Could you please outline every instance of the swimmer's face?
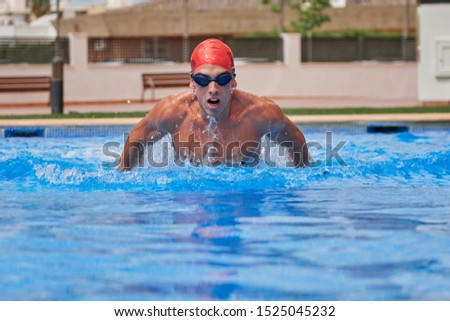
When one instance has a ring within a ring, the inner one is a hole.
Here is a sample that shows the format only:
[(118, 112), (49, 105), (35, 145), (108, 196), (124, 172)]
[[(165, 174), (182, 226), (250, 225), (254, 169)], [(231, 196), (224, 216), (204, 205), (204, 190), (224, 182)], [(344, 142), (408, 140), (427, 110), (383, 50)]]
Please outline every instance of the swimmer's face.
[[(224, 111), (228, 109), (230, 104), (232, 92), (237, 84), (234, 76), (232, 76), (230, 71), (225, 68), (220, 66), (207, 64), (201, 66), (194, 71), (193, 74), (194, 79), (191, 79), (191, 83), (190, 85), (194, 90), (197, 95), (197, 98), (201, 106), (207, 115), (218, 117), (224, 113)], [(199, 84), (194, 80), (196, 76), (201, 76), (203, 81), (204, 80), (209, 78), (214, 80), (205, 85), (207, 81)], [(227, 84), (222, 84), (231, 77), (231, 79)]]

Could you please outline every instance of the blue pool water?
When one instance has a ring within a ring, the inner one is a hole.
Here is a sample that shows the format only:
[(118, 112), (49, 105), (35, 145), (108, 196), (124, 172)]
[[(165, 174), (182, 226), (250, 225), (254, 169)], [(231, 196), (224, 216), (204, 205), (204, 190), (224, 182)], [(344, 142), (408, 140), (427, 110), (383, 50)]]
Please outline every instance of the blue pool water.
[(345, 143), (338, 153), (347, 166), (340, 165), (335, 159), (326, 163), (326, 129), (309, 128), (304, 131), (308, 141), (318, 143), (311, 150), (314, 160), (324, 161), (319, 167), (299, 169), (283, 168), (282, 159), (277, 158), (280, 167), (259, 166), (255, 168), (223, 167), (184, 167), (142, 168), (134, 172), (122, 174), (101, 164), (112, 160), (101, 151), (104, 144), (113, 141), (124, 143), (119, 133), (86, 137), (26, 137), (0, 137), (0, 300), (450, 300), (450, 144), (449, 127), (386, 134), (373, 133), (350, 129), (332, 130), (333, 147), (341, 141)]

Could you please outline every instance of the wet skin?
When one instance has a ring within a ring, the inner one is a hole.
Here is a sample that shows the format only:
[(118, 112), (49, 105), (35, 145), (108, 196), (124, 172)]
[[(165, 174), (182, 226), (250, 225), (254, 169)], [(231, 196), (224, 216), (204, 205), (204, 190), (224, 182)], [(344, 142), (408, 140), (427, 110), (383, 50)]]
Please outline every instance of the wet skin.
[[(194, 164), (204, 164), (206, 158), (208, 164), (215, 165), (225, 164), (232, 165), (247, 163), (255, 164), (259, 161), (260, 143), (262, 136), (269, 135), (271, 140), (278, 144), (287, 146), (295, 167), (303, 166), (308, 164), (309, 156), (304, 136), (298, 128), (284, 115), (279, 106), (269, 99), (235, 89), (237, 85), (235, 77), (227, 84), (221, 87), (217, 82), (211, 81), (205, 88), (199, 85), (191, 79), (190, 85), (191, 91), (167, 97), (158, 102), (155, 106), (134, 128), (127, 139), (120, 161), (119, 170), (124, 171), (129, 170), (137, 166), (144, 166), (143, 158), (145, 146), (150, 146), (169, 133), (172, 137), (176, 160), (188, 160)], [(214, 65), (202, 65), (194, 71), (194, 75), (201, 74), (214, 79), (224, 73), (230, 73), (225, 68)]]

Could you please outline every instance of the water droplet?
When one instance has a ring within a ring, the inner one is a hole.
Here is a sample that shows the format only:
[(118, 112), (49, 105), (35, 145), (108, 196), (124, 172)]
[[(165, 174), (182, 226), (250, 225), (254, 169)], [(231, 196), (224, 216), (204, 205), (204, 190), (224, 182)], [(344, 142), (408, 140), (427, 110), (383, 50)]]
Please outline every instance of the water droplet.
[(217, 121), (215, 117), (208, 115), (207, 117), (209, 120), (209, 122), (207, 126), (206, 125), (206, 130), (211, 138), (218, 138), (217, 127)]

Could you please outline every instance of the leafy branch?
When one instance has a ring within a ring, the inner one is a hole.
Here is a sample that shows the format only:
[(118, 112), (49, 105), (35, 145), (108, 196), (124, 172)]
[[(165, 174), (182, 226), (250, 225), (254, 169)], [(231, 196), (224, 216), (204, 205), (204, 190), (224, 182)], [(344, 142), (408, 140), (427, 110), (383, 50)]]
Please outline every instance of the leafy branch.
[(272, 12), (280, 14), (280, 30), (284, 31), (284, 9), (285, 5), (289, 5), (292, 9), (296, 11), (298, 15), (296, 20), (291, 21), (291, 25), (293, 29), (301, 34), (306, 34), (320, 27), (323, 23), (331, 21), (330, 16), (325, 13), (325, 9), (329, 8), (330, 4), (329, 0), (261, 0), (262, 5), (271, 5)]

